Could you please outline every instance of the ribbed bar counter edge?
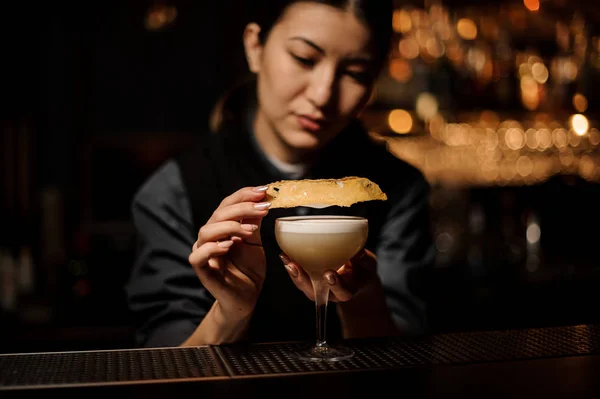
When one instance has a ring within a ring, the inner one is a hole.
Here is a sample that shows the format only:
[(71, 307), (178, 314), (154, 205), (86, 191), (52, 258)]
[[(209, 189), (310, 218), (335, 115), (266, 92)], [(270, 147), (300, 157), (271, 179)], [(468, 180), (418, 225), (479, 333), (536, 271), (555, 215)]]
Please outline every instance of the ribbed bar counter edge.
[[(500, 395), (502, 390), (492, 389), (495, 385), (507, 389), (514, 383), (512, 397), (533, 393), (565, 394), (571, 397), (577, 393), (586, 397), (595, 397), (600, 391), (597, 375), (600, 367), (600, 325), (578, 325), (574, 326), (440, 334), (416, 338), (383, 338), (345, 341), (356, 351), (352, 359), (336, 362), (304, 362), (294, 359), (289, 353), (297, 343), (271, 343), (175, 348), (163, 348), (5, 354), (0, 355), (0, 397), (25, 393), (57, 393), (62, 395), (71, 393), (127, 391), (149, 397), (166, 392), (203, 392), (217, 395), (232, 394), (238, 390), (246, 397), (266, 397), (275, 393), (279, 396), (305, 395), (304, 391), (313, 393), (338, 392), (346, 397), (371, 393), (378, 387), (397, 388), (398, 393), (414, 393), (413, 397), (435, 397), (439, 394), (454, 392), (468, 398), (483, 393)], [(538, 391), (534, 380), (528, 381), (527, 373), (531, 373), (531, 379), (540, 378)], [(547, 378), (564, 378), (564, 383)], [(370, 385), (369, 381), (377, 382), (377, 386)], [(337, 391), (330, 385), (338, 385)]]

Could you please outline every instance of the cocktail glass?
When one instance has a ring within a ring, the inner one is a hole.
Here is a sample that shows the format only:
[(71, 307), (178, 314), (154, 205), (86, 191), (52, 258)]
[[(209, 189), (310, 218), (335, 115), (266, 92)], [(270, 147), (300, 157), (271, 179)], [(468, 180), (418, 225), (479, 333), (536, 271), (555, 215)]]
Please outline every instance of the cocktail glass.
[(293, 354), (301, 360), (316, 361), (336, 361), (350, 358), (355, 353), (351, 348), (341, 345), (330, 345), (326, 339), (326, 329), (327, 309), (330, 287), (323, 277), (324, 272), (329, 269), (336, 270), (348, 261), (364, 247), (368, 236), (368, 220), (362, 217), (330, 215), (299, 216), (283, 217), (276, 219), (275, 230), (276, 239), (282, 251), (307, 272), (311, 280), (314, 292), (316, 313), (316, 342), (304, 349), (299, 350)]

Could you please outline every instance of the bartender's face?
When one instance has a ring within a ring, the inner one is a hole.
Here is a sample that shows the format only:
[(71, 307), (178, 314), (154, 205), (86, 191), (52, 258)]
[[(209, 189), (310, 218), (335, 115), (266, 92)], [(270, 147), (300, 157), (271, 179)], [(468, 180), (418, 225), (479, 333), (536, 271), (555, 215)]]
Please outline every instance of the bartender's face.
[(260, 43), (258, 35), (261, 28), (255, 24), (248, 25), (244, 36), (246, 51), (250, 68), (257, 76), (259, 106), (254, 126), (258, 141), (266, 152), (285, 162), (298, 162), (331, 141), (360, 111), (368, 101), (375, 77), (370, 31), (352, 12), (317, 3), (297, 2), (288, 7), (278, 23), (274, 25), (264, 44)]

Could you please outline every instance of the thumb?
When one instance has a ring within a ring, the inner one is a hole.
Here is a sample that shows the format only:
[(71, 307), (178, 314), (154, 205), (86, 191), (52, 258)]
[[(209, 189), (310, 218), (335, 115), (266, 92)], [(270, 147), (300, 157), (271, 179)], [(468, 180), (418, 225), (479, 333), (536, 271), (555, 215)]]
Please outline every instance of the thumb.
[(367, 270), (373, 272), (377, 269), (377, 264), (376, 255), (371, 251), (365, 248), (363, 248), (352, 258), (350, 262), (353, 266), (355, 265)]

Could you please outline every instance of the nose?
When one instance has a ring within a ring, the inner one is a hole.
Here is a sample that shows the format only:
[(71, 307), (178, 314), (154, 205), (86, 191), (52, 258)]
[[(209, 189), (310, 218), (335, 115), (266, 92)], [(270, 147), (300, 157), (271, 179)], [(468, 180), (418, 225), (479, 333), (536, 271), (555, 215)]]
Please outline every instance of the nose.
[(314, 71), (310, 79), (307, 91), (307, 96), (310, 102), (318, 108), (325, 108), (330, 102), (332, 100), (336, 73), (332, 68), (321, 68)]

